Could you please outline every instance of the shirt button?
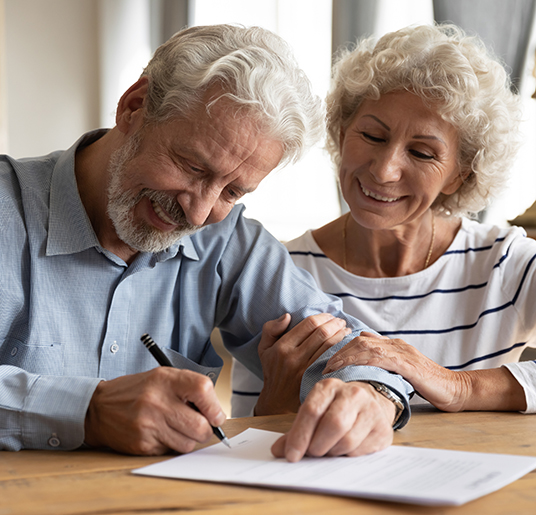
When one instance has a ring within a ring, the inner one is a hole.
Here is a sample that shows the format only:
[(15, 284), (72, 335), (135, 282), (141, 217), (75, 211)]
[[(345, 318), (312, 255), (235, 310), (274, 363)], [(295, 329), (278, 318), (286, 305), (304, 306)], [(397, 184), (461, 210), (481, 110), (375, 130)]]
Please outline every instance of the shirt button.
[(117, 353), (119, 349), (119, 347), (117, 343), (113, 343), (110, 348), (111, 353)]
[(61, 443), (58, 437), (54, 434), (49, 438), (48, 443), (50, 446), (55, 448), (60, 446), (60, 442)]
[(17, 354), (18, 350), (17, 346), (16, 348), (15, 346), (11, 351), (11, 356), (15, 356)]

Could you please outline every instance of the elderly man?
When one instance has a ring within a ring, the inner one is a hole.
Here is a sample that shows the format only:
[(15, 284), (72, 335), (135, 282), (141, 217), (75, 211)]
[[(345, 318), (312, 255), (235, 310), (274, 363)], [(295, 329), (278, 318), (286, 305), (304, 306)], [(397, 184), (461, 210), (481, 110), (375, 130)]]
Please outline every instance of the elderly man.
[[(304, 400), (292, 430), (274, 446), (274, 453), (296, 462), (305, 454), (356, 454), (374, 451), (391, 444), (393, 420), (400, 426), (410, 417), (406, 399), (412, 388), (398, 376), (370, 367), (350, 367), (326, 379), (320, 374), (331, 352), (322, 353), (337, 341), (348, 342), (366, 326), (340, 312), (340, 302), (323, 294), (308, 275), (293, 265), (284, 248), (257, 223), (244, 218), (235, 201), (256, 188), (272, 169), (298, 158), (317, 133), (321, 122), (318, 104), (283, 40), (263, 29), (215, 26), (186, 29), (160, 47), (140, 78), (119, 100), (115, 128), (87, 133), (71, 149), (35, 159), (15, 160), (4, 156), (0, 162), (0, 253), (2, 265), (0, 311), (0, 449), (74, 449), (84, 444), (138, 454), (158, 454), (172, 449), (184, 453), (211, 436), (211, 428), (226, 420), (212, 387), (222, 363), (209, 342), (212, 329), (219, 327), (226, 347), (238, 360), (261, 377), (263, 373), (258, 348), (267, 353), (278, 344), (303, 361), (302, 396)], [(277, 378), (265, 373), (265, 389), (259, 403), (259, 413), (277, 413)], [(146, 331), (161, 345), (174, 368), (159, 367), (139, 340)], [(368, 380), (389, 386), (387, 397), (377, 392)], [(391, 398), (398, 392), (406, 408)]]

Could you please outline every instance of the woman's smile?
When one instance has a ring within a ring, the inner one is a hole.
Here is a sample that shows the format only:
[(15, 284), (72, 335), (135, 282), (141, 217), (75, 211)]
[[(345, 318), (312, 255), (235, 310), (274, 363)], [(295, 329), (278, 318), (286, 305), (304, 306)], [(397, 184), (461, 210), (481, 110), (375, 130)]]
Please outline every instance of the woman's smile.
[(385, 196), (381, 195), (370, 190), (365, 187), (362, 183), (358, 181), (360, 185), (361, 189), (365, 196), (366, 196), (375, 200), (380, 201), (386, 203), (392, 203), (397, 201), (401, 199), (403, 197), (401, 196), (397, 197)]

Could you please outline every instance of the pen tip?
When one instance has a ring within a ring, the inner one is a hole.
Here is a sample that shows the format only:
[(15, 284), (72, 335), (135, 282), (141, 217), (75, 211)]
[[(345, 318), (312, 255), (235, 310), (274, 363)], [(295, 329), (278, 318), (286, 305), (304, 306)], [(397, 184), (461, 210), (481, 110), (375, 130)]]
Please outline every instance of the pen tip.
[(230, 442), (229, 442), (228, 438), (224, 438), (222, 441), (222, 443), (226, 445), (229, 448), (231, 448)]

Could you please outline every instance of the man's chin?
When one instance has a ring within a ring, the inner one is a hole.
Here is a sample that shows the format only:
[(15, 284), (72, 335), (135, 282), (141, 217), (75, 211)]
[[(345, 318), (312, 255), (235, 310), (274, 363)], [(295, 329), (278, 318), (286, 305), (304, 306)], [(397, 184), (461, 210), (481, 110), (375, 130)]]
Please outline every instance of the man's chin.
[(153, 253), (157, 253), (166, 250), (175, 244), (183, 238), (191, 235), (197, 232), (201, 227), (197, 227), (195, 228), (176, 229), (171, 233), (154, 233), (154, 231), (149, 235), (134, 235), (123, 235), (125, 236), (120, 238), (131, 248), (140, 252)]

